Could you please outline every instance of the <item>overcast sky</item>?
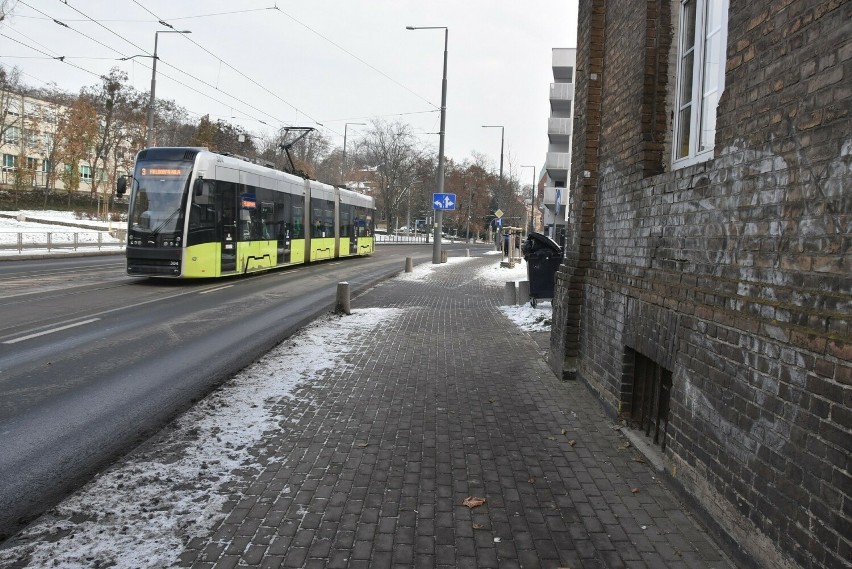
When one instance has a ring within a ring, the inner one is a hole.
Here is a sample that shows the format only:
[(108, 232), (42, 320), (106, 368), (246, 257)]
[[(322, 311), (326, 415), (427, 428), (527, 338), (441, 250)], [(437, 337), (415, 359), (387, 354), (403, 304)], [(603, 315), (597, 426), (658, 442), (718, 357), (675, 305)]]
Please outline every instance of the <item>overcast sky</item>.
[[(53, 82), (68, 92), (99, 83), (98, 77), (116, 66), (126, 70), (135, 89), (149, 90), (155, 31), (170, 29), (157, 22), (162, 20), (191, 35), (159, 34), (156, 98), (171, 99), (192, 112), (193, 121), (205, 114), (237, 124), (252, 133), (270, 132), (286, 125), (315, 126), (320, 122), (335, 145), (342, 146), (345, 123), (367, 122), (374, 117), (405, 121), (437, 151), (444, 40), (443, 30), (406, 30), (406, 25), (449, 27), (446, 156), (461, 162), (474, 151), (486, 154), (497, 169), (500, 157), (500, 129), (481, 128), (482, 124), (505, 126), (505, 166), (524, 179), (532, 173), (519, 165), (543, 166), (546, 150), (553, 47), (576, 47), (576, 0), (533, 0), (524, 3), (506, 0), (178, 0), (13, 0), (14, 12), (0, 27), (0, 65), (21, 67), (24, 83), (38, 87)], [(349, 124), (349, 141), (355, 140), (365, 127)], [(147, 54), (124, 62), (119, 58)], [(50, 58), (64, 56), (65, 63)]]

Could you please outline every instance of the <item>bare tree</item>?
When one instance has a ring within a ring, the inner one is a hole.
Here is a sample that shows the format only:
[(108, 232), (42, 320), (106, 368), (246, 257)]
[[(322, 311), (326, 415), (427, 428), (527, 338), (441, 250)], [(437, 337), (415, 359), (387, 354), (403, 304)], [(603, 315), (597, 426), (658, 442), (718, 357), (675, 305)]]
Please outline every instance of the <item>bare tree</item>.
[(59, 176), (68, 193), (70, 207), (72, 193), (79, 188), (80, 180), (80, 164), (89, 154), (94, 146), (97, 135), (97, 112), (94, 106), (82, 96), (60, 117), (57, 125), (56, 142), (58, 160), (62, 162), (63, 167), (60, 171)]
[[(191, 146), (194, 129), (189, 120), (189, 116), (186, 109), (178, 105), (174, 101), (166, 99), (157, 99), (155, 107), (157, 128), (156, 139), (158, 146)], [(136, 94), (140, 110), (146, 111), (148, 94)], [(145, 143), (144, 138), (140, 147)], [(145, 118), (145, 112), (142, 117)]]
[(0, 23), (6, 20), (6, 18), (12, 14), (16, 5), (17, 1), (15, 0), (0, 0)]
[(455, 211), (445, 212), (444, 219), (448, 227), (457, 230), (459, 235), (477, 236), (487, 229), (488, 225), (493, 218), (490, 207), (492, 197), (489, 190), (496, 184), (497, 178), (488, 171), (488, 160), (483, 154), (473, 153), (472, 160), (467, 160), (461, 164), (456, 164), (450, 161), (445, 186), (447, 192), (456, 194), (456, 200), (457, 206)]
[(97, 111), (96, 128), (96, 135), (93, 146), (85, 158), (91, 172), (91, 194), (96, 195), (102, 182), (107, 183), (106, 175), (107, 161), (117, 143), (123, 136), (119, 127), (117, 117), (121, 114), (126, 103), (124, 89), (128, 77), (126, 73), (117, 68), (112, 68), (108, 76), (102, 76), (100, 85), (82, 89), (81, 98), (85, 98)]
[(18, 123), (19, 114), (22, 114), (23, 109), (19, 109), (21, 88), (20, 77), (20, 69), (16, 67), (11, 68), (8, 72), (4, 68), (0, 67), (0, 142), (5, 141), (8, 133), (19, 126)]
[(358, 147), (358, 153), (363, 160), (375, 167), (375, 189), (378, 209), (383, 213), (389, 226), (394, 223), (399, 213), (404, 210), (402, 204), (411, 188), (418, 180), (418, 168), (423, 152), (419, 142), (412, 133), (408, 125), (398, 121), (390, 123), (379, 119), (374, 119)]

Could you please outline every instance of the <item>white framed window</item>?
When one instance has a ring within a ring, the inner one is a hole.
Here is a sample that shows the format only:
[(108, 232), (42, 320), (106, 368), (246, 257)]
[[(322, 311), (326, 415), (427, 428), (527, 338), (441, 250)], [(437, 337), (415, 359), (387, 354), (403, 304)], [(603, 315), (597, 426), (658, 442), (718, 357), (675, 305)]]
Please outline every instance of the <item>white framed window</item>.
[(79, 169), (80, 177), (84, 180), (92, 180), (92, 170), (90, 166), (80, 164)]
[(19, 127), (15, 126), (9, 126), (5, 132), (4, 143), (9, 144), (18, 144), (20, 140), (21, 132)]
[(3, 166), (2, 166), (4, 170), (10, 170), (14, 169), (17, 165), (17, 156), (10, 154), (3, 154)]
[(712, 158), (715, 139), (717, 105), (724, 88), (729, 0), (681, 0), (678, 38), (677, 79), (675, 98), (673, 159), (675, 167), (688, 165)]
[(25, 142), (28, 147), (32, 149), (37, 148), (39, 143), (40, 133), (36, 131), (29, 129), (24, 129), (24, 136)]

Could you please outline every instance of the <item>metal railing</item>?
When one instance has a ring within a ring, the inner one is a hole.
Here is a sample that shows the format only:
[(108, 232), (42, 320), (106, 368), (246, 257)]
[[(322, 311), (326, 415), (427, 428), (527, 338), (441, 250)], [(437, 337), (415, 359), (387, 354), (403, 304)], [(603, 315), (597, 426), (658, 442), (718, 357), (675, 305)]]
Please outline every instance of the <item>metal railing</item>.
[(81, 249), (94, 248), (100, 250), (105, 247), (116, 247), (121, 248), (125, 245), (124, 240), (112, 237), (108, 231), (84, 231), (68, 232), (46, 231), (31, 231), (0, 231), (0, 251), (16, 250), (19, 254), (25, 251), (40, 250), (54, 251), (61, 250), (68, 250), (77, 251)]

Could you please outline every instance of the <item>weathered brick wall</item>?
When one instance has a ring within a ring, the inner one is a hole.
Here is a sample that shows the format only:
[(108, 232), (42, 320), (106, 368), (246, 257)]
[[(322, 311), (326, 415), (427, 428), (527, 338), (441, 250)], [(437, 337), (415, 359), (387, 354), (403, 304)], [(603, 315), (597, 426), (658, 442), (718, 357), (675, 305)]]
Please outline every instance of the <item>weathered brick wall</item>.
[[(852, 2), (797, 0), (770, 3), (730, 0), (726, 84), (719, 108), (715, 160), (672, 170), (670, 142), (647, 116), (654, 103), (664, 106), (670, 133), (671, 85), (665, 96), (653, 86), (672, 79), (675, 59), (671, 37), (677, 21), (678, 2), (581, 1), (576, 101), (588, 102), (582, 67), (591, 63), (591, 34), (582, 27), (598, 14), (604, 43), (601, 61), (600, 136), (583, 137), (582, 118), (576, 120), (572, 190), (585, 197), (586, 209), (572, 213), (572, 247), (560, 272), (554, 308), (553, 368), (583, 378), (615, 414), (625, 405), (625, 352), (630, 347), (673, 373), (667, 445), (662, 455), (670, 475), (749, 554), (764, 567), (847, 567), (852, 554), (852, 479), (849, 460), (852, 447), (852, 189), (852, 27)], [(649, 57), (649, 38), (668, 29), (666, 53)], [(572, 324), (576, 329), (575, 353), (565, 340)], [(594, 245), (587, 259), (579, 252), (583, 242)], [(570, 308), (571, 289), (578, 305)]]

